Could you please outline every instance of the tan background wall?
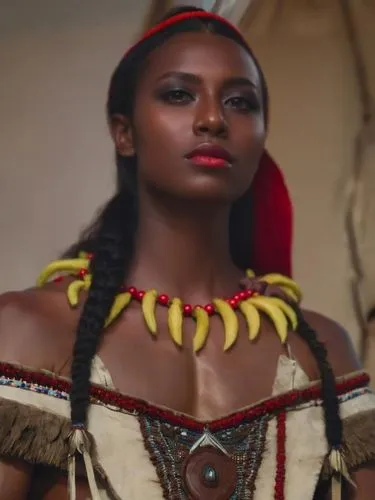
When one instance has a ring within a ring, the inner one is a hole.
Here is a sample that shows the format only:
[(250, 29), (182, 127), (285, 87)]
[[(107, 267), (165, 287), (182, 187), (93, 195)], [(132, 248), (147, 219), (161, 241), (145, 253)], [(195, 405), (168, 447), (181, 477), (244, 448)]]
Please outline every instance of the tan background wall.
[[(0, 8), (0, 232), (1, 236), (0, 291), (32, 285), (40, 268), (63, 249), (111, 192), (113, 179), (112, 150), (107, 134), (104, 113), (106, 88), (111, 71), (137, 30), (147, 2), (116, 0), (106, 2), (91, 0), (61, 2), (15, 0)], [(356, 341), (358, 334), (348, 291), (348, 256), (343, 226), (343, 181), (350, 166), (354, 138), (360, 119), (356, 82), (336, 1), (314, 2), (322, 8), (319, 13), (308, 10), (310, 1), (286, 2), (291, 7), (273, 21), (266, 7), (248, 34), (268, 76), (272, 103), (270, 149), (283, 166), (292, 192), (296, 208), (295, 274), (305, 290), (306, 305), (334, 317), (351, 331)], [(375, 10), (370, 2), (355, 0), (362, 29), (363, 42), (372, 78), (375, 70), (369, 51), (375, 40), (371, 40), (370, 25), (375, 26)], [(366, 269), (375, 285), (375, 265), (371, 265), (375, 244), (375, 227), (368, 218), (363, 247), (366, 251)], [(374, 164), (371, 158), (366, 185), (367, 199), (371, 200), (371, 189), (375, 187)], [(374, 213), (370, 202), (365, 213)]]

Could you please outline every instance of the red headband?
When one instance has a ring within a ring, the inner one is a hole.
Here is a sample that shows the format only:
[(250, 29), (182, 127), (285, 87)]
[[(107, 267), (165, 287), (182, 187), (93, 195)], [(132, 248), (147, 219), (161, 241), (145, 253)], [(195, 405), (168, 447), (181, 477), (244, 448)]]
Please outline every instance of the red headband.
[(216, 14), (204, 11), (191, 11), (177, 14), (159, 23), (148, 30), (144, 33), (140, 40), (130, 47), (125, 54), (126, 57), (130, 52), (147, 39), (169, 27), (183, 21), (193, 19), (202, 19), (215, 20), (220, 22), (225, 25), (229, 28), (237, 33), (237, 34), (242, 40), (245, 45), (247, 45), (246, 41), (243, 37), (239, 30), (228, 21), (224, 18)]
[[(251, 187), (251, 194), (253, 202), (253, 217), (252, 238), (253, 244), (252, 267), (256, 274), (260, 275), (272, 272), (280, 273), (288, 276), (292, 276), (292, 243), (293, 221), (293, 209), (289, 194), (281, 170), (265, 150)], [(193, 11), (177, 14), (161, 22), (147, 31), (140, 40), (127, 51), (126, 56), (147, 39), (173, 25), (189, 19), (202, 19), (215, 20), (224, 24), (240, 36), (244, 44), (248, 45), (240, 32), (232, 24), (222, 17), (206, 11)]]

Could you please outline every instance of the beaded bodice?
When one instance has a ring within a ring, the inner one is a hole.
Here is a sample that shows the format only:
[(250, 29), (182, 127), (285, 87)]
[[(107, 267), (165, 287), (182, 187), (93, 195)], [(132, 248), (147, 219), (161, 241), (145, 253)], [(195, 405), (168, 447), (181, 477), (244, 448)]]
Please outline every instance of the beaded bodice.
[[(96, 472), (107, 486), (100, 489), (100, 500), (111, 498), (118, 500), (132, 499), (169, 500), (285, 500), (313, 499), (318, 477), (328, 450), (325, 438), (320, 387), (319, 383), (310, 384), (298, 363), (281, 355), (272, 397), (216, 420), (204, 422), (174, 411), (116, 392), (113, 388), (109, 374), (97, 358), (92, 381), (89, 430), (96, 444), (97, 456), (93, 457)], [(70, 381), (48, 373), (31, 371), (12, 365), (0, 364), (0, 414), (2, 401), (15, 401), (17, 418), (7, 420), (10, 426), (27, 426), (27, 436), (40, 436), (30, 444), (29, 459), (38, 464), (48, 450), (48, 457), (54, 457), (53, 466), (65, 469), (68, 454)], [(337, 382), (337, 389), (344, 416), (360, 409), (375, 406), (366, 375), (359, 373)], [(11, 432), (4, 423), (0, 431), (0, 445), (12, 454)], [(42, 449), (32, 447), (41, 442), (45, 443)], [(46, 426), (52, 426), (55, 431), (46, 433)]]

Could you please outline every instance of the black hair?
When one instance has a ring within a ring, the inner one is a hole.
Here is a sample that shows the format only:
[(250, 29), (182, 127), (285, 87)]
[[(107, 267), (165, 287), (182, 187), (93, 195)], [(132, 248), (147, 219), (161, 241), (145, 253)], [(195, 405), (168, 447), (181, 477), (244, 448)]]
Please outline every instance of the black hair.
[[(104, 325), (116, 295), (125, 281), (133, 256), (137, 224), (136, 168), (129, 163), (136, 161), (116, 155), (117, 173), (117, 193), (110, 201), (96, 220), (83, 234), (81, 240), (68, 250), (64, 256), (74, 256), (81, 250), (93, 252), (94, 256), (91, 265), (92, 283), (79, 321), (73, 355), (72, 372), (71, 417), (73, 425), (84, 425), (86, 421), (89, 397), (91, 362), (98, 348)], [(240, 35), (220, 21), (193, 18), (172, 25), (140, 43), (124, 57), (114, 72), (110, 84), (107, 103), (107, 113), (108, 119), (116, 113), (131, 116), (137, 79), (144, 60), (154, 47), (159, 46), (175, 34), (188, 31), (201, 31), (205, 29), (232, 39), (249, 50)], [(321, 375), (323, 403), (326, 425), (326, 437), (330, 447), (339, 447), (342, 439), (342, 426), (339, 414), (339, 407), (335, 387), (335, 378), (327, 358), (327, 353), (323, 344), (318, 341), (316, 334), (306, 322), (300, 310), (298, 310), (298, 333), (308, 346), (317, 363)], [(249, 234), (249, 215), (251, 211), (251, 201), (247, 192), (243, 197), (235, 203), (231, 211), (230, 234), (232, 258), (237, 266), (244, 269), (252, 266), (249, 260), (251, 243), (244, 241), (244, 235)], [(266, 121), (268, 110), (268, 95), (265, 80), (262, 71), (253, 55), (251, 54), (258, 68), (263, 94), (263, 99)], [(202, 10), (190, 7), (171, 9), (165, 19), (178, 13)]]

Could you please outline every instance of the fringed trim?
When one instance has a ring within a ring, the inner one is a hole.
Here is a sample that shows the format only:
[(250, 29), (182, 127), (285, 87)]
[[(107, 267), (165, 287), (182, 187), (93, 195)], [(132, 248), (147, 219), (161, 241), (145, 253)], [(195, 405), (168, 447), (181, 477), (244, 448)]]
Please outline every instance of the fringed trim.
[[(19, 459), (33, 464), (52, 466), (67, 473), (69, 462), (72, 456), (72, 430), (70, 420), (43, 410), (31, 406), (0, 398), (0, 456)], [(105, 472), (98, 462), (94, 439), (90, 436), (90, 456), (91, 470), (89, 463), (88, 480), (91, 473), (91, 482), (95, 475), (105, 489), (110, 498), (114, 500), (122, 500), (111, 485)], [(87, 469), (88, 457), (81, 453)], [(76, 451), (80, 452), (79, 445)]]
[(347, 466), (350, 471), (353, 471), (365, 465), (375, 459), (375, 409), (361, 412), (351, 416), (344, 420), (343, 425), (343, 452)]
[(343, 480), (349, 483), (355, 488), (357, 488), (355, 484), (352, 480), (345, 460), (342, 447), (338, 448), (332, 449), (328, 457), (329, 467), (331, 471), (331, 496), (332, 500), (342, 500), (343, 488)]
[(4, 399), (0, 399), (0, 455), (15, 458), (21, 459), (33, 464), (40, 464), (53, 466), (59, 469), (66, 470), (69, 451), (69, 442), (70, 424), (69, 420), (59, 416), (12, 401)]
[(351, 478), (351, 473), (375, 459), (375, 409), (372, 410), (361, 412), (346, 418), (343, 422), (343, 444), (340, 450), (331, 450), (325, 461), (321, 476), (322, 480), (327, 480), (331, 479), (332, 485), (332, 500), (340, 500), (342, 497), (342, 480), (350, 483), (355, 489), (356, 485)]
[(100, 500), (100, 495), (94, 472), (93, 460), (94, 440), (92, 436), (84, 427), (80, 428), (73, 428), (70, 434), (69, 439), (68, 475), (68, 484), (69, 500), (76, 500), (76, 459), (77, 455), (81, 455), (83, 459), (91, 496), (92, 500)]

